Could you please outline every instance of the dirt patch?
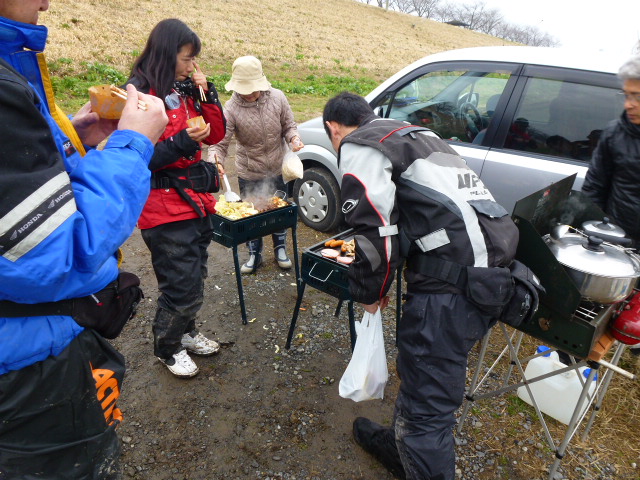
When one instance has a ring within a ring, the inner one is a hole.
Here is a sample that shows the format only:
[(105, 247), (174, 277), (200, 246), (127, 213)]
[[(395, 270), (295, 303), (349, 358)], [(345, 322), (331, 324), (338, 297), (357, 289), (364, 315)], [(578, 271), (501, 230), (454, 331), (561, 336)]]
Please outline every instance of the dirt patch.
[[(356, 403), (338, 396), (338, 383), (351, 355), (346, 303), (336, 317), (337, 299), (307, 286), (291, 350), (284, 348), (296, 298), (295, 273), (280, 270), (274, 261), (270, 238), (265, 240), (265, 265), (256, 274), (242, 277), (249, 323), (243, 326), (231, 250), (213, 242), (209, 249), (209, 275), (205, 287), (205, 302), (197, 320), (202, 333), (222, 343), (221, 351), (215, 357), (194, 358), (200, 369), (199, 376), (189, 380), (176, 379), (153, 355), (151, 327), (158, 290), (146, 247), (137, 230), (124, 246), (125, 258), (123, 268), (140, 275), (146, 296), (136, 316), (114, 343), (125, 356), (128, 368), (120, 403), (126, 421), (118, 428), (123, 447), (122, 461), (125, 479), (148, 480), (227, 480), (231, 479), (294, 480), (392, 479), (391, 475), (352, 441), (351, 424), (358, 415), (389, 425), (399, 381), (395, 373), (395, 308), (384, 311), (384, 330), (390, 377), (384, 400)], [(513, 392), (474, 403), (462, 433), (456, 433), (457, 480), (521, 480), (546, 479), (554, 456), (533, 410), (519, 401)], [(587, 440), (572, 440), (557, 479), (584, 480), (637, 479), (638, 447), (632, 442), (619, 442), (621, 428), (636, 432), (639, 405), (619, 402), (638, 388), (636, 383), (616, 377)], [(298, 223), (297, 231), (299, 251), (329, 237)], [(559, 445), (565, 427), (552, 421), (549, 429)], [(633, 357), (625, 353), (624, 368), (640, 373)], [(470, 366), (474, 368), (478, 351), (475, 347), (470, 356)], [(492, 338), (493, 354), (505, 345)], [(527, 337), (525, 348), (535, 349), (536, 340)], [(229, 169), (231, 184), (238, 191), (234, 172)], [(245, 246), (239, 246), (241, 263), (246, 257)], [(621, 422), (622, 410), (632, 422)], [(493, 378), (499, 386), (500, 370)], [(356, 320), (363, 313), (356, 307)]]
[[(125, 269), (140, 272), (146, 295), (143, 306), (115, 343), (126, 356), (128, 368), (120, 404), (126, 420), (119, 430), (124, 447), (125, 478), (158, 479), (305, 478), (333, 479), (358, 478), (391, 478), (352, 443), (350, 431), (352, 420), (360, 414), (382, 422), (388, 421), (397, 382), (393, 375), (386, 400), (359, 404), (338, 397), (338, 383), (349, 357), (350, 347), (346, 304), (338, 317), (333, 316), (337, 303), (334, 298), (307, 288), (292, 347), (288, 352), (284, 347), (296, 297), (293, 272), (283, 273), (271, 259), (273, 254), (267, 249), (266, 264), (257, 274), (243, 278), (249, 323), (242, 325), (231, 250), (212, 243), (210, 250), (210, 273), (205, 292), (205, 303), (199, 316), (199, 329), (222, 344), (221, 352), (213, 357), (195, 359), (201, 373), (192, 380), (178, 380), (153, 357), (151, 326), (157, 294), (155, 280), (144, 244), (136, 232), (125, 246)], [(300, 245), (309, 245), (315, 241), (313, 232), (301, 228)], [(393, 328), (394, 318), (393, 314), (385, 321), (387, 329)], [(393, 357), (393, 347), (388, 345), (389, 354)], [(387, 335), (388, 342), (393, 343), (393, 336)]]

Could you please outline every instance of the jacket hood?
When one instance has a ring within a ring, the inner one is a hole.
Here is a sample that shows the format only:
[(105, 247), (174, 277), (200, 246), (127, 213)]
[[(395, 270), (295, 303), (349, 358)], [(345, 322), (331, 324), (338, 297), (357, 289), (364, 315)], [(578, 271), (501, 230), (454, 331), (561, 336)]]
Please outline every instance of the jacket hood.
[(14, 21), (4, 17), (0, 17), (0, 43), (3, 51), (18, 51), (26, 48), (36, 51), (43, 51), (45, 47), (48, 34), (48, 29), (43, 25), (33, 25)]
[(627, 133), (635, 138), (640, 139), (640, 125), (637, 125), (630, 122), (625, 112), (623, 112), (621, 116), (620, 123), (622, 127)]

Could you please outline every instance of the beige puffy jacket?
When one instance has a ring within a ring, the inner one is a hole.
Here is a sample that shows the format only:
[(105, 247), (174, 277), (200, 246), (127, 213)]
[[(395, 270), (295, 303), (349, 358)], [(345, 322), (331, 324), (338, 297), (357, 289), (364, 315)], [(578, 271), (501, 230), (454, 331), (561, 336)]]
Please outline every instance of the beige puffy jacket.
[(237, 143), (236, 160), (237, 173), (239, 177), (248, 180), (258, 180), (279, 175), (281, 174), (283, 156), (286, 152), (283, 138), (288, 144), (294, 136), (298, 135), (297, 126), (294, 120), (293, 113), (283, 92), (274, 88), (262, 92), (258, 100), (254, 102), (246, 102), (235, 91), (225, 105), (224, 113), (227, 121), (225, 138), (209, 150), (209, 159), (212, 160), (213, 151), (217, 154), (219, 162), (224, 166), (231, 138), (235, 135)]

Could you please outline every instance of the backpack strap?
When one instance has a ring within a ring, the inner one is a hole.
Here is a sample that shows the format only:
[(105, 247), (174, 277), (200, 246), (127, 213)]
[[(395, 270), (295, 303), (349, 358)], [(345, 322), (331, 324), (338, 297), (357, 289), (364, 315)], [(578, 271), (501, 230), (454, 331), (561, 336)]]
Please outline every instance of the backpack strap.
[(467, 267), (460, 264), (429, 255), (417, 254), (408, 258), (406, 264), (409, 269), (417, 273), (443, 281), (453, 285), (465, 292), (468, 278), (467, 275)]

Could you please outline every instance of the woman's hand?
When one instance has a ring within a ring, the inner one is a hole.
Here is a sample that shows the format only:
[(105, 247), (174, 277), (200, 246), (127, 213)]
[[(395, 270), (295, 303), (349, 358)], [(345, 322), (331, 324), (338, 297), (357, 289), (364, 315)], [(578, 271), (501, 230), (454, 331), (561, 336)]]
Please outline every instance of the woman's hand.
[(293, 136), (290, 143), (293, 152), (296, 152), (304, 148), (304, 145), (299, 136)]
[(192, 80), (197, 87), (201, 87), (206, 93), (208, 90), (208, 88), (206, 76), (201, 70), (198, 64), (194, 60), (193, 65), (194, 63), (195, 70), (192, 76)]
[(210, 125), (211, 124), (207, 123), (204, 129), (197, 127), (190, 127), (186, 129), (187, 133), (192, 140), (199, 143), (206, 139), (210, 134)]
[(217, 165), (219, 174), (224, 175), (225, 173), (223, 165), (220, 162), (216, 152), (214, 151), (212, 147), (209, 147), (208, 152), (208, 156), (207, 161), (211, 163), (215, 163)]

